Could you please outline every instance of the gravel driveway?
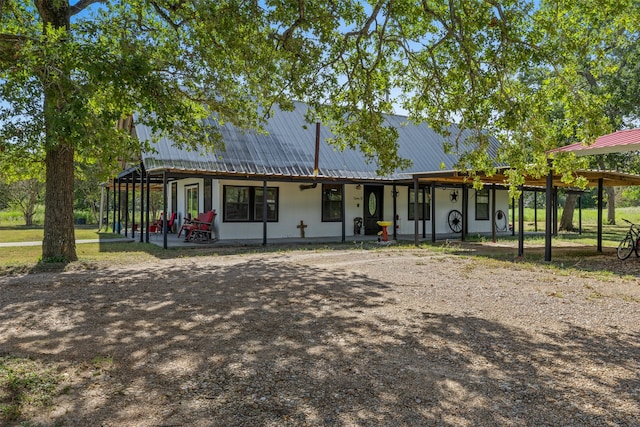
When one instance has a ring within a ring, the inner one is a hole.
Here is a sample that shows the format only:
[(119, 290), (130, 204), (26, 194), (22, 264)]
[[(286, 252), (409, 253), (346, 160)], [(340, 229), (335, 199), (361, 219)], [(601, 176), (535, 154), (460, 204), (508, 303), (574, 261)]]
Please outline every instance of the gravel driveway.
[[(63, 391), (49, 408), (33, 407), (24, 416), (34, 426), (636, 426), (640, 426), (640, 262), (632, 259), (623, 264), (610, 254), (560, 267), (449, 254), (427, 250), (388, 247), (374, 250), (303, 250), (256, 254), (183, 258), (108, 267), (77, 268), (71, 271), (0, 278), (0, 355), (27, 357), (57, 369), (63, 376)], [(624, 275), (586, 271), (591, 268), (619, 271), (624, 265)]]

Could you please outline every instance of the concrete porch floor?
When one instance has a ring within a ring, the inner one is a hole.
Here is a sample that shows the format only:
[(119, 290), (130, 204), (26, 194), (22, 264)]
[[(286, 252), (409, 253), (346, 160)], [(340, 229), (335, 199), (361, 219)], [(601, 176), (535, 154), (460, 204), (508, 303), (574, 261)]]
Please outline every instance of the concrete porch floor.
[[(251, 239), (223, 239), (205, 242), (185, 242), (183, 234), (180, 238), (174, 233), (167, 233), (167, 248), (182, 247), (188, 247), (235, 246), (243, 247), (250, 246), (262, 246), (263, 242), (263, 238)], [(285, 238), (267, 238), (267, 245), (298, 245), (332, 243), (342, 243), (342, 236), (325, 236), (323, 237), (313, 237), (297, 238), (293, 237)], [(379, 235), (357, 235), (355, 236), (346, 236), (344, 242), (356, 244), (378, 242)], [(461, 237), (459, 233), (443, 233), (437, 235), (437, 241), (451, 240), (454, 241), (460, 241)], [(149, 243), (162, 247), (164, 239), (162, 233), (151, 233), (149, 236)], [(414, 242), (414, 234), (399, 234), (396, 241), (410, 244)], [(431, 242), (431, 235), (429, 234), (424, 238), (420, 235), (419, 241)], [(137, 233), (133, 239), (138, 242), (141, 237)], [(389, 236), (389, 244), (395, 243), (393, 237)], [(512, 233), (498, 233), (498, 236), (507, 236)], [(485, 237), (492, 238), (489, 232)]]

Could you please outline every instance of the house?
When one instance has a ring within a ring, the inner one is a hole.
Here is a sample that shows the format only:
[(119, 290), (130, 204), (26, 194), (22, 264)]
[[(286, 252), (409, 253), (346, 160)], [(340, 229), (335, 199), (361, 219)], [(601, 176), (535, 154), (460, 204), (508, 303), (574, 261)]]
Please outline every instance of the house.
[[(413, 162), (409, 169), (382, 176), (376, 174), (376, 165), (368, 163), (358, 150), (339, 151), (325, 142), (332, 136), (328, 129), (305, 122), (306, 104), (297, 103), (293, 111), (276, 110), (266, 124), (266, 134), (242, 130), (226, 124), (220, 129), (227, 149), (222, 153), (196, 152), (176, 148), (166, 137), (152, 142), (153, 150), (141, 154), (141, 163), (122, 172), (114, 181), (114, 186), (125, 183), (127, 193), (131, 182), (134, 193), (138, 182), (144, 193), (143, 182), (152, 182), (165, 189), (166, 211), (177, 212), (177, 228), (188, 214), (194, 218), (199, 212), (215, 210), (218, 239), (267, 239), (341, 237), (342, 241), (359, 236), (377, 236), (382, 228), (377, 222), (389, 221), (389, 234), (395, 238), (402, 235), (436, 239), (436, 236), (508, 232), (509, 195), (505, 187), (495, 184), (486, 186), (481, 190), (475, 190), (463, 179), (441, 179), (455, 175), (456, 156), (445, 152), (444, 142), (452, 142), (423, 124), (409, 124), (404, 116), (388, 115), (385, 119), (398, 130), (399, 155)], [(133, 122), (130, 129), (138, 139), (152, 141), (151, 128)], [(492, 137), (490, 150), (497, 150), (498, 141)], [(140, 223), (150, 224), (148, 219), (141, 215)], [(451, 139), (455, 138), (459, 130), (453, 127)]]

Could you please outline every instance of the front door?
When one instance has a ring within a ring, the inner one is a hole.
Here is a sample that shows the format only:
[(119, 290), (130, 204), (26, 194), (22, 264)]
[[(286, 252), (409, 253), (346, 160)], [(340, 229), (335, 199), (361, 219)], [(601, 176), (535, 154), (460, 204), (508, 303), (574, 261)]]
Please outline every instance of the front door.
[(382, 211), (383, 213), (383, 186), (364, 186), (364, 219), (365, 235), (376, 235), (382, 228), (376, 223), (383, 220)]

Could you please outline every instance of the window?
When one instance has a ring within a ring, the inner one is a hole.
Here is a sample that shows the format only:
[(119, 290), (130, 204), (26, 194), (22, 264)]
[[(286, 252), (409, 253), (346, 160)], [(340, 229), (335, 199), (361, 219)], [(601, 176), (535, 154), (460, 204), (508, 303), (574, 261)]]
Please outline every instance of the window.
[[(263, 221), (264, 192), (263, 187), (237, 186), (224, 186), (224, 192), (223, 221), (228, 222), (259, 222)], [(278, 188), (270, 187), (267, 190), (267, 220), (271, 222), (278, 222)]]
[(480, 190), (476, 190), (476, 210), (475, 208), (476, 214), (476, 220), (489, 220), (489, 192), (487, 188)]
[[(277, 213), (277, 203), (278, 193), (277, 188), (267, 188), (267, 221), (277, 221), (278, 216)], [(264, 188), (254, 188), (255, 197), (254, 218), (261, 221), (263, 220), (264, 198)]]
[(342, 185), (338, 184), (322, 184), (322, 222), (335, 222), (342, 221), (342, 202), (343, 198), (342, 189)]
[(197, 218), (199, 213), (199, 195), (198, 184), (195, 185), (185, 186), (185, 202), (186, 200), (185, 216), (190, 214), (192, 218)]
[[(430, 197), (428, 193), (428, 189), (423, 188), (419, 188), (418, 193), (418, 210), (419, 220), (430, 220)], [(409, 188), (408, 213), (408, 220), (414, 220), (415, 218), (414, 212), (415, 194), (414, 188)]]
[(177, 182), (173, 182), (171, 185), (171, 212), (177, 212), (178, 210), (178, 202), (177, 198), (178, 188)]

